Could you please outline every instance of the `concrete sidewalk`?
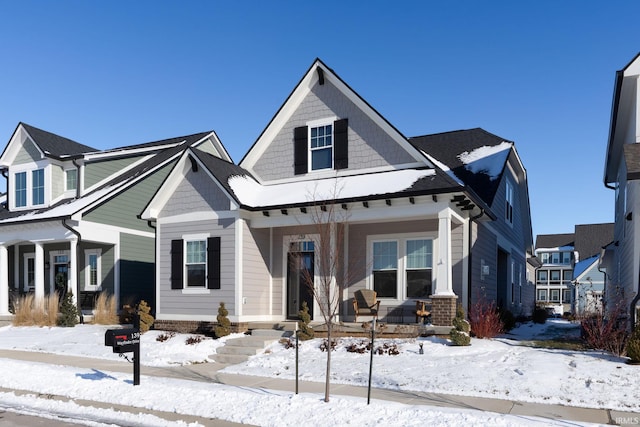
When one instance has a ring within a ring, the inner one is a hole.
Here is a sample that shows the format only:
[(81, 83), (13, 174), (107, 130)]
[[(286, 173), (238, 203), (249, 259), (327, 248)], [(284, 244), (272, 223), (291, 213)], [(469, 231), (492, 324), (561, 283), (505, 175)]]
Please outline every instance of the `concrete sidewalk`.
[[(573, 421), (617, 425), (632, 425), (623, 422), (634, 422), (640, 415), (636, 413), (535, 403), (518, 402), (500, 399), (494, 399), (412, 391), (399, 391), (375, 388), (371, 392), (371, 398), (413, 405), (424, 405), (440, 407), (478, 410), (504, 414), (541, 417), (559, 421)], [(172, 367), (157, 367), (141, 366), (141, 375), (165, 377), (223, 384), (245, 388), (270, 389), (295, 392), (295, 381), (276, 378), (239, 375), (219, 372), (225, 365), (213, 363), (200, 364)], [(51, 364), (119, 372), (132, 372), (132, 365), (125, 362), (69, 356), (61, 357), (55, 354), (8, 350), (0, 350), (0, 358), (7, 358)], [(142, 408), (117, 407), (118, 410), (136, 413), (149, 413), (165, 419), (181, 419), (200, 422), (205, 425), (238, 425), (233, 423), (227, 423), (219, 420), (201, 419), (197, 417), (188, 417), (154, 411), (149, 411)], [(367, 398), (367, 387), (339, 384), (331, 384), (331, 394)], [(324, 383), (299, 381), (299, 393), (309, 393), (324, 394)], [(90, 402), (91, 406), (99, 405)], [(106, 404), (109, 408), (115, 405)]]

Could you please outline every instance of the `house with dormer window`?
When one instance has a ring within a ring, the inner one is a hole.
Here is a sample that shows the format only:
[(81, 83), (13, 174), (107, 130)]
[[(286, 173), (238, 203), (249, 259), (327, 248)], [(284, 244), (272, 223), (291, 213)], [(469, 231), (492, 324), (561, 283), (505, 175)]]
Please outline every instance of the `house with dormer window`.
[(159, 141), (105, 150), (99, 150), (20, 122), (0, 157), (0, 167), (6, 179), (6, 197), (0, 209), (0, 316), (9, 314), (9, 294), (16, 295), (33, 292), (37, 299), (56, 291), (62, 292), (71, 291), (82, 310), (91, 311), (96, 293), (107, 292), (116, 296), (119, 304), (136, 303), (145, 298), (153, 308), (155, 303), (154, 258), (155, 227), (147, 221), (139, 218), (139, 213), (159, 187), (183, 151), (190, 147), (231, 160), (213, 131)]
[[(479, 128), (407, 138), (325, 64), (316, 59), (239, 164), (192, 147), (183, 151), (165, 180), (140, 215), (156, 228), (156, 324), (165, 329), (193, 330), (215, 321), (219, 303), (224, 302), (231, 321), (241, 326), (251, 322), (276, 322), (297, 318), (303, 302), (308, 304), (313, 320), (323, 319), (310, 287), (329, 274), (340, 305), (339, 320), (354, 321), (354, 292), (363, 289), (374, 290), (380, 303), (379, 318), (394, 322), (414, 322), (417, 302), (429, 301), (433, 325), (450, 325), (458, 303), (467, 308), (483, 297), (517, 314), (529, 314), (534, 306), (534, 287), (526, 274), (533, 249), (526, 171), (512, 143)], [(328, 225), (331, 250), (340, 253), (336, 270), (328, 270), (314, 213), (333, 209), (342, 213), (341, 219)]]

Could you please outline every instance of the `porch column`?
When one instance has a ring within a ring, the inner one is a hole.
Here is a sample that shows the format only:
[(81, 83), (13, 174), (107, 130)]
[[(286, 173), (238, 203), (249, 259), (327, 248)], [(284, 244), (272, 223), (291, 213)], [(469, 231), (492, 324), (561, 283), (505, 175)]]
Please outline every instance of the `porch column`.
[(70, 248), (69, 267), (68, 271), (69, 277), (69, 289), (72, 293), (73, 297), (72, 301), (73, 305), (77, 305), (77, 301), (79, 296), (78, 291), (78, 268), (79, 266), (77, 254), (78, 240), (74, 239), (70, 241)]
[(435, 284), (434, 295), (446, 295), (450, 296), (454, 294), (452, 286), (452, 267), (451, 238), (451, 214), (448, 209), (439, 212), (438, 245), (437, 274)]
[(6, 246), (0, 244), (0, 315), (9, 315), (9, 291), (8, 268), (8, 251)]
[(38, 302), (44, 302), (44, 272), (45, 268), (44, 263), (44, 251), (42, 243), (35, 242), (35, 269), (34, 273), (35, 277), (35, 300)]

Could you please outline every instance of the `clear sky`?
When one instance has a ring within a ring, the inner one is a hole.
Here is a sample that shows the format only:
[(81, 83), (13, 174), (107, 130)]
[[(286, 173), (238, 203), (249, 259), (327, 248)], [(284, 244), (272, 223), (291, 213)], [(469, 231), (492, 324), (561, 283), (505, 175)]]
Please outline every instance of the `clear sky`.
[(640, 51), (639, 21), (640, 1), (537, 0), (533, 1), (198, 1), (0, 1), (0, 138), (7, 142), (20, 121), (100, 149), (142, 143), (214, 129), (235, 161), (239, 162), (317, 56), (407, 137), (478, 127), (514, 142), (528, 174), (533, 234), (571, 233), (576, 224), (613, 222), (614, 192), (602, 184), (615, 74)]

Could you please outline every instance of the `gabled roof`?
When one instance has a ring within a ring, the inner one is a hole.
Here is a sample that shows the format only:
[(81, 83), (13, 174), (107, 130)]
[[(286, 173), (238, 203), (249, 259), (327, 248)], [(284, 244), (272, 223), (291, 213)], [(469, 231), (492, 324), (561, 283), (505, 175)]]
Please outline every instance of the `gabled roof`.
[(446, 165), (456, 177), (475, 191), (488, 205), (492, 204), (500, 182), (513, 143), (488, 132), (480, 128), (448, 132), (408, 138), (412, 144), (435, 158)]
[(83, 153), (98, 151), (94, 148), (79, 143), (67, 138), (51, 133), (21, 122), (19, 125), (23, 127), (38, 147), (45, 155), (56, 158), (77, 156)]
[[(276, 134), (286, 122), (316, 83), (324, 84), (325, 80), (331, 83), (384, 131), (389, 135), (392, 140), (405, 150), (419, 163), (425, 163), (425, 158), (412, 146), (404, 135), (357, 93), (329, 67), (317, 57), (309, 68), (252, 146), (239, 163), (244, 168), (251, 171), (260, 155)], [(432, 166), (428, 160), (426, 160), (427, 166)]]
[(579, 255), (580, 259), (584, 259), (601, 254), (602, 248), (612, 242), (614, 238), (614, 223), (603, 223), (601, 224), (593, 224), (575, 225), (575, 242), (574, 246)]
[(567, 233), (565, 234), (555, 234), (537, 235), (536, 240), (535, 249), (549, 249), (565, 247), (574, 247), (575, 235), (572, 233)]
[(579, 280), (583, 279), (580, 276), (591, 269), (594, 265), (598, 263), (599, 259), (599, 254), (582, 260), (574, 265), (573, 274), (572, 280)]

